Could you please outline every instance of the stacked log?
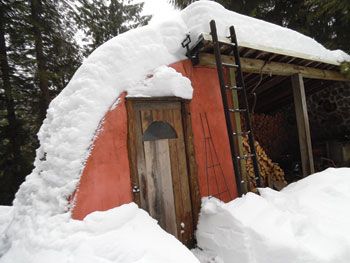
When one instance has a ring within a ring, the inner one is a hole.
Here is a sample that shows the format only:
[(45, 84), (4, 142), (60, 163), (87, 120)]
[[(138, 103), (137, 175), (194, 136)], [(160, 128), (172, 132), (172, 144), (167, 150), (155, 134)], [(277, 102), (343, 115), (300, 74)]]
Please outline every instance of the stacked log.
[[(278, 163), (273, 162), (268, 156), (264, 150), (261, 146), (258, 141), (255, 141), (255, 146), (258, 159), (258, 163), (261, 179), (261, 183), (263, 187), (269, 187), (274, 189), (279, 190), (284, 187), (287, 183), (284, 176), (285, 176), (284, 172)], [(246, 159), (246, 168), (247, 172), (248, 180), (253, 179), (255, 175), (252, 159)], [(246, 155), (250, 154), (250, 146), (248, 140), (248, 135), (243, 138), (243, 153)], [(249, 190), (253, 192), (257, 192), (257, 181), (253, 181), (249, 183)]]
[[(286, 149), (288, 138), (288, 134), (285, 128), (284, 122), (284, 118), (282, 113), (277, 113), (273, 115), (263, 114), (250, 114), (251, 123), (253, 132), (256, 140), (259, 141), (262, 147), (266, 152), (269, 157), (273, 159), (277, 159)], [(242, 130), (247, 130), (243, 126)], [(244, 120), (242, 124), (244, 125)]]

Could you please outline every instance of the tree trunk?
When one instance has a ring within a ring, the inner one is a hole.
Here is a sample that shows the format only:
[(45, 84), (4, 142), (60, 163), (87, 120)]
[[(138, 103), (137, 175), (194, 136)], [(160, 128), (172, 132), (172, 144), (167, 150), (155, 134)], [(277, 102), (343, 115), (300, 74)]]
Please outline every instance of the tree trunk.
[(20, 142), (18, 134), (18, 130), (19, 126), (15, 111), (14, 98), (13, 100), (12, 88), (10, 80), (10, 68), (8, 62), (6, 43), (5, 39), (4, 20), (4, 8), (3, 3), (0, 3), (0, 63), (1, 71), (4, 93), (8, 124), (8, 132), (11, 148), (12, 157), (16, 166), (15, 169), (16, 174), (19, 170), (21, 157), (20, 150)]
[(46, 69), (46, 59), (44, 55), (43, 47), (43, 43), (41, 31), (41, 26), (45, 22), (41, 20), (40, 15), (42, 11), (42, 5), (41, 0), (31, 0), (31, 11), (33, 31), (34, 35), (36, 56), (37, 64), (37, 70), (36, 77), (39, 81), (39, 86), (41, 93), (40, 111), (39, 120), (41, 124), (46, 116), (46, 111), (50, 102), (50, 98), (48, 86), (48, 81)]

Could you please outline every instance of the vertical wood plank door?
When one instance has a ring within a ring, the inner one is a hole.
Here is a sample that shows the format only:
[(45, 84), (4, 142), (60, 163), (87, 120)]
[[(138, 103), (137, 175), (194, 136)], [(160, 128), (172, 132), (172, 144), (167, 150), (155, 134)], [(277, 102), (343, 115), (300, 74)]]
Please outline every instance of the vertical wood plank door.
[(156, 219), (162, 228), (176, 237), (186, 245), (190, 245), (193, 240), (193, 234), (194, 230), (193, 223), (190, 191), (186, 157), (186, 152), (182, 120), (181, 102), (167, 102), (157, 101), (155, 102), (134, 102), (134, 120), (136, 156), (138, 175), (140, 202), (140, 206), (147, 211), (152, 217)]

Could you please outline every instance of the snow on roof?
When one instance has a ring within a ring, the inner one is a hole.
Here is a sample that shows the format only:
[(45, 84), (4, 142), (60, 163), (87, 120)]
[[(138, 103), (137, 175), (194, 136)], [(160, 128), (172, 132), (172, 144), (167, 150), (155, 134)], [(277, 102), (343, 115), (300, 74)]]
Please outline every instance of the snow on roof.
[(238, 43), (241, 46), (285, 55), (292, 56), (339, 65), (340, 62), (346, 61), (350, 61), (350, 56), (341, 50), (330, 51), (313, 39), (295, 31), (284, 27), (261, 20), (236, 13), (225, 9), (220, 5), (214, 2), (197, 2), (184, 10), (182, 14), (184, 20), (191, 33), (191, 38), (195, 40), (200, 33), (210, 32), (209, 22), (212, 18), (216, 21), (218, 36), (228, 36), (229, 28), (232, 24), (235, 27)]
[[(329, 51), (313, 40), (289, 29), (284, 28), (232, 12), (226, 10), (217, 3), (208, 1), (199, 1), (165, 21), (129, 31), (114, 38), (99, 47), (88, 57), (77, 71), (67, 86), (50, 104), (46, 118), (38, 134), (40, 144), (34, 164), (34, 169), (21, 186), (14, 202), (13, 219), (7, 235), (11, 235), (6, 242), (11, 242), (26, 229), (34, 230), (41, 227), (43, 222), (47, 222), (47, 218), (67, 212), (68, 199), (77, 186), (99, 125), (105, 114), (116, 101), (119, 95), (125, 91), (142, 96), (169, 96), (174, 95), (189, 98), (191, 93), (190, 82), (180, 74), (168, 69), (164, 69), (164, 65), (185, 59), (185, 50), (181, 47), (181, 43), (187, 33), (191, 33), (193, 39), (201, 33), (209, 31), (209, 21), (215, 18), (219, 35), (226, 35), (230, 25), (235, 25), (239, 42), (268, 47), (285, 49), (336, 62), (344, 60), (350, 60), (349, 56), (339, 51)], [(171, 78), (173, 83), (170, 89), (163, 85), (159, 85), (167, 76)], [(149, 74), (160, 80), (150, 82), (144, 81)], [(175, 87), (182, 87), (183, 91), (179, 92)]]

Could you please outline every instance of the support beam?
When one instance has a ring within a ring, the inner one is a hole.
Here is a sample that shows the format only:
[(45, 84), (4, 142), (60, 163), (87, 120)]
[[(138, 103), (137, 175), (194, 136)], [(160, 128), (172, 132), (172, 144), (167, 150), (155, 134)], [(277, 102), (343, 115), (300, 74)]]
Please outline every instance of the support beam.
[[(231, 115), (231, 121), (233, 125), (233, 132), (238, 133), (242, 132), (241, 117), (240, 113), (236, 112)], [(236, 136), (235, 139), (235, 143), (237, 146), (237, 152), (238, 156), (243, 156), (244, 154), (243, 149), (243, 145), (242, 136)], [(248, 179), (247, 175), (246, 162), (242, 161), (243, 162), (239, 162), (239, 167), (242, 181), (247, 181)], [(237, 90), (232, 90), (231, 93), (232, 103), (233, 109), (239, 109), (240, 107), (239, 105), (238, 94)], [(236, 74), (234, 69), (229, 69), (229, 76), (231, 86), (235, 86), (237, 85), (236, 78)], [(247, 183), (242, 185), (243, 194), (245, 194), (249, 191)]]
[[(241, 57), (240, 60), (241, 60), (242, 70), (244, 72), (268, 74), (283, 76), (290, 76), (296, 74), (302, 74), (302, 76), (306, 78), (321, 79), (331, 80), (338, 81), (350, 81), (350, 78), (347, 78), (339, 72), (297, 65), (277, 62), (269, 62), (262, 60), (249, 58), (245, 58)], [(216, 67), (214, 54), (204, 53), (200, 53), (199, 56), (200, 65), (210, 67)], [(223, 55), (221, 60), (225, 63), (232, 63), (235, 59), (231, 56), (226, 56)]]
[(301, 157), (302, 164), (303, 176), (304, 177), (315, 172), (313, 158), (311, 140), (309, 125), (308, 115), (306, 101), (305, 91), (304, 87), (303, 78), (301, 74), (296, 74), (291, 77), (294, 99), (296, 115), (298, 130), (299, 138), (299, 142)]

